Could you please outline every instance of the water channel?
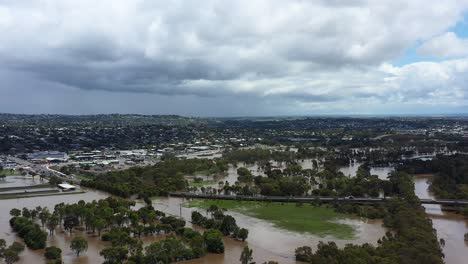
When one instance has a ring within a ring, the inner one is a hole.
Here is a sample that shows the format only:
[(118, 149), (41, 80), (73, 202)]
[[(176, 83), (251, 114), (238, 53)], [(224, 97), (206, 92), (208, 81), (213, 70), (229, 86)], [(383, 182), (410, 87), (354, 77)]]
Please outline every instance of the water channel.
[[(468, 242), (464, 241), (464, 234), (468, 232), (468, 219), (460, 215), (450, 212), (442, 211), (440, 205), (424, 205), (426, 212), (432, 221), (433, 222), (433, 226), (437, 231), (437, 235), (439, 239), (445, 239), (445, 246), (442, 248), (445, 255), (445, 262), (448, 264), (462, 264), (467, 263), (468, 257)], [(414, 177), (415, 187), (415, 194), (420, 198), (436, 199), (435, 198), (428, 189), (429, 185), (428, 181), (433, 176), (429, 175), (418, 175)]]

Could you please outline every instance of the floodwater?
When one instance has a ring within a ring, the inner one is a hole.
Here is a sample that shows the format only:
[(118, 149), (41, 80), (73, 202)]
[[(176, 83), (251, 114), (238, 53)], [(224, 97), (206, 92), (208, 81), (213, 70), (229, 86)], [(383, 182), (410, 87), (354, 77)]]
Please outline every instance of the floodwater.
[[(349, 219), (340, 221), (356, 227), (356, 240), (341, 240), (330, 237), (321, 238), (312, 235), (286, 231), (275, 227), (272, 223), (234, 212), (228, 212), (236, 218), (239, 226), (248, 228), (250, 233), (246, 243), (229, 238), (224, 238), (226, 250), (224, 254), (209, 254), (201, 259), (186, 261), (185, 263), (201, 264), (230, 263), (238, 263), (242, 248), (248, 244), (254, 251), (254, 260), (260, 263), (269, 260), (274, 260), (280, 263), (299, 263), (294, 260), (294, 248), (305, 245), (315, 247), (319, 241), (335, 241), (338, 245), (343, 246), (347, 243), (363, 243), (367, 242), (375, 244), (378, 239), (384, 235), (385, 230), (381, 225), (381, 221), (368, 221), (357, 219)], [(9, 245), (14, 241), (21, 241), (12, 231), (8, 222), (10, 218), (9, 211), (13, 208), (33, 208), (37, 206), (47, 207), (52, 210), (54, 205), (62, 202), (67, 203), (75, 203), (80, 200), (89, 201), (103, 199), (109, 196), (107, 193), (90, 189), (85, 189), (87, 193), (64, 195), (4, 200), (0, 200), (0, 211), (4, 213), (0, 215), (0, 237), (6, 240)], [(108, 243), (100, 241), (98, 237), (88, 236), (89, 247), (87, 251), (77, 258), (69, 248), (72, 237), (83, 234), (76, 230), (73, 235), (64, 232), (61, 228), (57, 228), (55, 235), (48, 239), (48, 246), (56, 246), (62, 249), (64, 263), (90, 264), (104, 262), (99, 253)], [(181, 198), (162, 198), (154, 201), (154, 206), (158, 209), (173, 215), (182, 215), (186, 220), (190, 219), (192, 208), (185, 208), (180, 205), (185, 201)], [(20, 263), (37, 263), (43, 261), (43, 250), (32, 250), (26, 249), (20, 256)], [(163, 238), (161, 235), (151, 237), (142, 237), (145, 245)], [(142, 202), (138, 202), (136, 207), (142, 206)], [(191, 226), (188, 221), (186, 225)]]
[[(21, 208), (26, 207), (30, 209), (34, 208), (38, 206), (47, 207), (52, 211), (56, 203), (57, 204), (62, 202), (67, 203), (75, 203), (81, 200), (88, 201), (103, 199), (109, 197), (107, 193), (90, 189), (81, 188), (87, 193), (64, 195), (47, 196), (15, 199), (0, 200), (0, 231), (0, 238), (6, 239), (8, 245), (15, 241), (23, 242), (21, 238), (17, 238), (9, 225), (10, 216), (9, 211), (14, 208)], [(103, 259), (99, 256), (99, 253), (106, 245), (96, 237), (92, 237), (88, 240), (89, 246), (87, 251), (77, 259), (69, 248), (70, 240), (74, 237), (67, 234), (65, 234), (61, 228), (57, 228), (56, 233), (53, 237), (48, 239), (48, 246), (56, 246), (61, 248), (64, 263), (78, 263), (82, 264), (101, 263)], [(20, 254), (20, 260), (18, 263), (30, 264), (31, 263), (41, 263), (43, 258), (43, 250), (31, 250), (26, 248), (24, 252)], [(73, 234), (81, 234), (79, 232)]]
[[(440, 205), (424, 205), (426, 212), (432, 221), (433, 222), (433, 226), (437, 231), (437, 235), (439, 239), (445, 239), (445, 246), (442, 248), (445, 255), (445, 262), (448, 264), (460, 264), (467, 263), (468, 255), (468, 242), (464, 241), (464, 234), (468, 232), (468, 219), (460, 215), (450, 212), (442, 211)], [(416, 195), (420, 198), (435, 199), (435, 198), (428, 190), (429, 185), (428, 181), (433, 176), (429, 175), (416, 175), (414, 178)]]
[(177, 155), (179, 157), (183, 157), (188, 159), (197, 158), (201, 159), (202, 158), (208, 159), (221, 158), (222, 156), (222, 150), (208, 150), (206, 151), (200, 151), (198, 152), (188, 153)]
[[(275, 227), (273, 223), (248, 216), (235, 212), (227, 212), (235, 217), (239, 226), (249, 229), (249, 237), (245, 243), (229, 238), (224, 238), (225, 254), (209, 254), (203, 258), (184, 262), (193, 264), (238, 263), (243, 248), (247, 245), (254, 250), (254, 261), (261, 263), (272, 260), (282, 263), (297, 263), (294, 258), (294, 250), (298, 247), (306, 245), (311, 246), (314, 250), (319, 241), (334, 241), (340, 246), (350, 243), (360, 244), (365, 243), (376, 244), (377, 240), (383, 236), (385, 231), (380, 220), (368, 220), (356, 218), (351, 218), (339, 221), (354, 226), (356, 233), (356, 239), (348, 240), (337, 239), (333, 237), (320, 237), (305, 233), (292, 232)], [(52, 210), (55, 204), (62, 203), (75, 203), (80, 200), (89, 201), (107, 198), (109, 194), (96, 190), (83, 188), (87, 193), (4, 200), (0, 200), (0, 209), (3, 213), (0, 217), (0, 238), (4, 238), (9, 244), (16, 240), (21, 241), (11, 230), (8, 222), (10, 218), (9, 211), (13, 208), (33, 208), (37, 206), (47, 207)], [(81, 264), (102, 263), (104, 259), (98, 254), (108, 243), (100, 241), (98, 237), (88, 236), (89, 249), (78, 259), (69, 248), (70, 241), (74, 236), (82, 234), (78, 231), (71, 235), (66, 233), (58, 227), (55, 236), (48, 239), (48, 246), (57, 246), (63, 250), (63, 259), (65, 263), (77, 263)], [(187, 220), (187, 224), (190, 228), (191, 211), (198, 209), (181, 207), (184, 202), (183, 198), (161, 198), (153, 202), (154, 207), (169, 214), (180, 216)], [(232, 185), (237, 181), (237, 167), (247, 167), (255, 176), (260, 175), (264, 176), (263, 171), (256, 165), (248, 165), (240, 163), (236, 167), (231, 165), (225, 177), (218, 180), (227, 181)], [(20, 256), (20, 263), (37, 263), (39, 259), (43, 260), (43, 251), (26, 249)], [(39, 179), (27, 179), (17, 178), (12, 184), (16, 186), (32, 185), (42, 183)], [(145, 244), (160, 240), (163, 236), (153, 236), (151, 237), (142, 237)], [(311, 162), (304, 161), (306, 168)], [(138, 202), (136, 207), (142, 206), (142, 203)], [(217, 183), (211, 187), (219, 187)]]
[(31, 176), (7, 176), (4, 180), (0, 180), (0, 188), (20, 187), (27, 186), (35, 185), (44, 183), (47, 181), (41, 181), (39, 177), (32, 178)]
[(228, 181), (229, 185), (234, 185), (236, 182), (238, 177), (237, 170), (238, 168), (243, 167), (249, 169), (254, 176), (266, 176), (263, 171), (264, 170), (261, 170), (257, 164), (249, 165), (251, 164), (238, 163), (237, 166), (229, 165), (228, 171), (226, 173), (224, 177), (220, 177), (203, 175), (195, 175), (196, 177), (200, 177), (204, 179), (205, 180), (215, 180), (215, 184), (205, 185), (205, 187), (211, 187), (216, 189), (220, 187), (219, 186), (218, 182), (220, 181), (224, 182)]
[[(183, 262), (193, 264), (238, 263), (243, 247), (247, 245), (254, 251), (254, 261), (261, 263), (272, 260), (282, 263), (301, 263), (294, 260), (294, 250), (298, 247), (306, 245), (311, 246), (314, 250), (319, 241), (334, 241), (340, 246), (350, 243), (362, 244), (363, 243), (369, 243), (376, 244), (377, 240), (383, 236), (385, 231), (380, 220), (346, 219), (339, 222), (351, 225), (356, 229), (356, 239), (349, 240), (339, 239), (330, 236), (324, 237), (320, 237), (305, 233), (292, 232), (275, 227), (273, 223), (252, 217), (233, 211), (226, 212), (236, 219), (238, 226), (249, 229), (249, 237), (245, 243), (228, 238), (224, 239), (226, 250), (224, 254), (211, 254), (199, 259)], [(174, 215), (181, 216), (186, 220), (190, 220), (192, 211), (197, 210), (203, 213), (204, 209), (186, 208), (181, 205), (186, 201), (182, 198), (171, 197), (154, 200), (152, 205), (157, 209)]]
[[(370, 171), (371, 175), (377, 175), (379, 179), (386, 180), (389, 173), (390, 173), (395, 169), (392, 167), (371, 167)], [(340, 170), (345, 176), (352, 177), (356, 176), (357, 171), (359, 167), (363, 163), (355, 162), (354, 163), (350, 163), (349, 166), (341, 167)]]

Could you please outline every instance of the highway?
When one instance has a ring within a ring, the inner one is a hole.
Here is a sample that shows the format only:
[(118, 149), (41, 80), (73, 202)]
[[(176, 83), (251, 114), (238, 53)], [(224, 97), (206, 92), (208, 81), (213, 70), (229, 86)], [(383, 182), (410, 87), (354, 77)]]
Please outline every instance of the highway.
[[(355, 203), (359, 204), (380, 203), (390, 199), (389, 197), (383, 198), (350, 197), (289, 197), (267, 196), (253, 196), (231, 195), (221, 195), (199, 194), (192, 193), (186, 192), (171, 192), (168, 196), (189, 198), (208, 199), (228, 200), (249, 201), (283, 202), (300, 203), (313, 203), (318, 201), (326, 203), (336, 202), (341, 203)], [(468, 200), (442, 200), (424, 199), (420, 199), (422, 204), (432, 204), (447, 205), (468, 206)]]

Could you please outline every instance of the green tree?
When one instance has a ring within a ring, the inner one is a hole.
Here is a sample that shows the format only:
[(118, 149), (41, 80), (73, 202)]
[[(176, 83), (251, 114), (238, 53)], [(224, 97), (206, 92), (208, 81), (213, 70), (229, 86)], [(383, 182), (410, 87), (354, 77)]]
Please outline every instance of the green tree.
[(252, 182), (254, 178), (251, 172), (246, 168), (242, 167), (237, 169), (237, 174), (239, 175), (238, 180), (240, 182), (248, 183)]
[(28, 208), (24, 207), (22, 210), (22, 216), (26, 218), (30, 218), (31, 217), (31, 213)]
[(61, 257), (62, 251), (60, 248), (52, 246), (53, 247), (47, 247), (45, 250), (45, 251), (44, 255), (47, 260), (51, 260), (56, 262), (57, 263), (61, 263), (62, 255)]
[(208, 252), (213, 253), (223, 253), (224, 251), (224, 246), (222, 238), (223, 237), (221, 232), (215, 229), (209, 229), (204, 232), (203, 236), (207, 249)]
[(88, 247), (88, 243), (86, 239), (82, 237), (77, 237), (73, 238), (70, 245), (70, 249), (74, 251), (78, 258), (80, 253), (86, 251)]
[(12, 243), (8, 248), (10, 250), (12, 250), (19, 254), (20, 253), (25, 250), (25, 246), (21, 243), (16, 241)]
[(63, 225), (64, 225), (65, 230), (67, 230), (71, 233), (74, 227), (78, 226), (79, 225), (79, 221), (78, 217), (74, 216), (70, 215), (72, 216), (69, 216), (65, 217)]
[(39, 216), (39, 218), (41, 222), (42, 227), (44, 227), (47, 222), (47, 220), (48, 220), (50, 216), (50, 212), (46, 209), (48, 208), (44, 208), (44, 209), (40, 211)]
[(249, 264), (253, 259), (253, 250), (247, 246), (245, 247), (244, 247), (239, 260), (243, 264)]
[(6, 264), (12, 264), (19, 261), (19, 258), (18, 253), (13, 250), (6, 250), (3, 254), (4, 260)]
[(193, 211), (191, 215), (191, 219), (193, 224), (200, 225), (202, 225), (203, 224), (204, 218), (202, 214), (197, 211)]
[(101, 218), (96, 218), (93, 223), (93, 225), (98, 231), (98, 235), (101, 236), (101, 233), (104, 228), (105, 228), (106, 224), (107, 224), (105, 220)]
[(10, 214), (11, 216), (16, 217), (21, 215), (21, 210), (16, 208), (14, 208), (10, 210)]
[(6, 247), (6, 241), (4, 239), (0, 239), (0, 258), (3, 257), (2, 255)]
[(60, 221), (58, 216), (54, 214), (48, 219), (47, 224), (47, 228), (49, 231), (50, 236), (53, 236), (55, 228), (58, 226), (59, 222)]
[(119, 247), (108, 247), (104, 249), (100, 252), (100, 255), (105, 259), (104, 263), (107, 264), (119, 264), (124, 262), (127, 258), (128, 253), (128, 249), (126, 247), (122, 246), (117, 246)]
[(312, 248), (308, 246), (304, 246), (300, 247), (295, 250), (295, 254), (296, 260), (300, 261), (307, 262), (311, 259), (312, 255), (313, 255)]
[(249, 231), (248, 230), (244, 228), (240, 228), (240, 230), (238, 232), (238, 239), (242, 239), (240, 240), (245, 241), (247, 239)]
[(219, 229), (225, 236), (229, 235), (235, 231), (237, 227), (236, 221), (233, 217), (229, 215), (225, 215), (223, 218), (223, 219), (219, 228)]

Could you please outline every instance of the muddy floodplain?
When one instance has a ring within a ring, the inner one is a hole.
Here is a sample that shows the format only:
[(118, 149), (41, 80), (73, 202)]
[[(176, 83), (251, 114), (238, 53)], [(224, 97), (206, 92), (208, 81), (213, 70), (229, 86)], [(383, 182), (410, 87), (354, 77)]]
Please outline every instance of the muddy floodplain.
[[(306, 233), (292, 232), (277, 227), (272, 223), (233, 211), (226, 212), (235, 217), (239, 226), (249, 228), (249, 237), (245, 243), (229, 238), (224, 238), (225, 254), (209, 254), (203, 258), (182, 262), (194, 264), (237, 263), (243, 247), (247, 245), (254, 250), (254, 261), (261, 264), (265, 261), (272, 260), (282, 263), (297, 263), (294, 258), (294, 252), (295, 248), (305, 245), (315, 248), (319, 241), (334, 241), (340, 246), (350, 243), (358, 244), (367, 243), (376, 244), (377, 240), (383, 236), (385, 232), (381, 221), (349, 217), (350, 218), (340, 221), (353, 227), (356, 231), (356, 238), (348, 240), (331, 237), (320, 237)], [(463, 236), (468, 230), (468, 221), (462, 217), (458, 215), (441, 211), (438, 205), (426, 206), (426, 211), (431, 219), (439, 237), (445, 240), (444, 254), (446, 263), (451, 264), (463, 263), (468, 257), (468, 243), (464, 242)], [(0, 200), (0, 226), (1, 230), (0, 237), (6, 240), (8, 244), (14, 241), (22, 241), (12, 231), (8, 222), (10, 218), (9, 211), (13, 208), (32, 208), (39, 206), (53, 208), (56, 203), (75, 203), (80, 200), (89, 201), (103, 199), (109, 196), (107, 193), (91, 189), (85, 189), (87, 193), (65, 195), (4, 200)], [(56, 235), (48, 238), (48, 246), (56, 246), (62, 248), (64, 263), (102, 263), (103, 259), (98, 253), (108, 245), (102, 241), (96, 236), (88, 236), (89, 248), (83, 255), (77, 258), (69, 248), (70, 241), (74, 235), (81, 235), (78, 231), (71, 235), (67, 234), (58, 227)], [(169, 214), (183, 217), (187, 221), (187, 225), (191, 226), (189, 221), (192, 210), (197, 210), (204, 213), (204, 209), (188, 208), (183, 206), (187, 201), (181, 198), (158, 198), (153, 201), (154, 207)], [(20, 263), (42, 263), (43, 259), (43, 251), (26, 249), (20, 256)], [(433, 198), (427, 189), (429, 176), (415, 178), (416, 194), (421, 198)], [(231, 167), (225, 180), (234, 182), (237, 178), (236, 168)], [(164, 238), (163, 236), (156, 236), (152, 237), (141, 237), (145, 245)], [(389, 172), (392, 168), (384, 168), (378, 175), (383, 176)], [(250, 169), (255, 172), (262, 173), (253, 165)], [(354, 167), (348, 169), (348, 173), (352, 176)], [(142, 206), (143, 202), (138, 202), (137, 207)], [(28, 185), (33, 183), (28, 178)], [(200, 230), (198, 227), (192, 227)]]
[[(348, 243), (363, 243), (367, 242), (375, 244), (378, 239), (384, 235), (385, 231), (380, 221), (369, 221), (351, 218), (343, 221), (356, 229), (356, 239), (350, 240), (341, 240), (330, 237), (321, 237), (284, 230), (275, 227), (272, 223), (234, 212), (227, 212), (235, 217), (239, 226), (248, 228), (250, 233), (246, 242), (242, 242), (229, 238), (224, 238), (225, 254), (209, 254), (202, 258), (184, 262), (185, 263), (204, 263), (208, 264), (221, 263), (238, 263), (241, 252), (244, 246), (249, 245), (254, 251), (254, 260), (258, 263), (269, 260), (274, 260), (280, 263), (297, 263), (294, 258), (294, 249), (300, 246), (307, 245), (315, 247), (318, 241), (335, 241), (338, 245), (343, 246)], [(13, 208), (34, 208), (38, 206), (53, 208), (56, 203), (75, 203), (80, 200), (89, 201), (103, 199), (109, 196), (107, 193), (86, 188), (86, 193), (55, 196), (27, 198), (6, 200), (0, 200), (0, 210), (5, 213), (0, 215), (0, 226), (1, 230), (0, 237), (5, 239), (8, 244), (14, 241), (22, 241), (12, 231), (9, 225), (10, 216), (8, 212)], [(71, 235), (64, 232), (61, 228), (57, 228), (56, 235), (48, 239), (48, 246), (60, 247), (63, 251), (63, 257), (64, 263), (75, 263), (86, 264), (103, 263), (103, 258), (98, 254), (108, 244), (102, 241), (96, 236), (87, 236), (89, 244), (88, 250), (78, 258), (73, 253), (69, 248), (71, 239), (76, 235), (82, 234), (78, 231)], [(187, 225), (191, 227), (190, 216), (194, 208), (186, 208), (182, 206), (186, 201), (181, 198), (161, 198), (153, 201), (154, 207), (169, 214), (181, 216), (187, 220)], [(20, 256), (20, 263), (41, 263), (43, 259), (43, 250), (32, 250), (26, 249)], [(153, 237), (142, 237), (145, 245), (163, 238), (161, 235)], [(143, 202), (138, 202), (136, 207), (143, 206)]]

